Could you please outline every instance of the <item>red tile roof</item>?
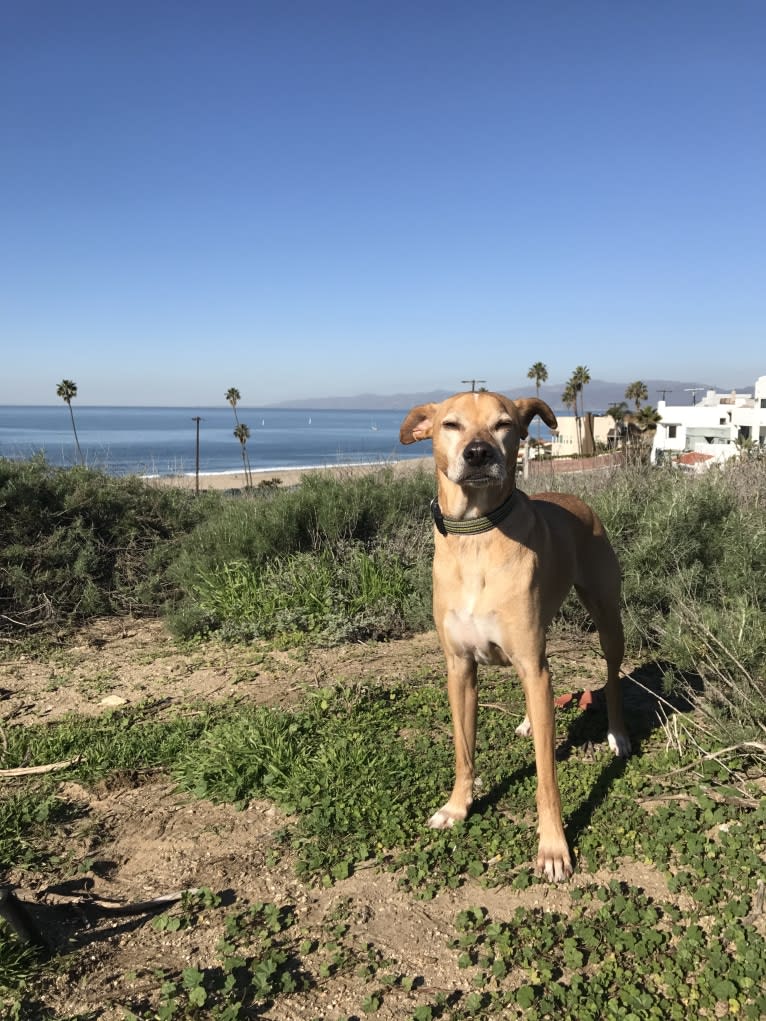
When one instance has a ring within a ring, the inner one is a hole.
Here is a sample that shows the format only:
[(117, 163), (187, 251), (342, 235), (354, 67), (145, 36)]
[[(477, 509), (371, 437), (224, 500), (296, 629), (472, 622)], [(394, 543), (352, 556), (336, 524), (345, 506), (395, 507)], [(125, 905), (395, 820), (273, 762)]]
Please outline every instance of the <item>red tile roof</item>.
[(688, 465), (693, 465), (700, 464), (713, 459), (714, 455), (696, 452), (688, 452), (679, 456), (677, 460), (679, 464)]

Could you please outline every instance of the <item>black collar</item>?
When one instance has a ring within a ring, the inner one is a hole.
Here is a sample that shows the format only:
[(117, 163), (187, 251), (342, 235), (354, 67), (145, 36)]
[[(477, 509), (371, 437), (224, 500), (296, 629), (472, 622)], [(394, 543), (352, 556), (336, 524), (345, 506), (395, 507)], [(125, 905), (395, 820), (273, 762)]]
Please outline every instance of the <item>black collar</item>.
[(484, 516), (470, 519), (464, 519), (445, 517), (442, 513), (436, 498), (431, 501), (430, 508), (437, 529), (443, 535), (451, 534), (468, 535), (480, 534), (498, 526), (511, 512), (515, 491), (513, 491), (509, 497), (497, 508)]

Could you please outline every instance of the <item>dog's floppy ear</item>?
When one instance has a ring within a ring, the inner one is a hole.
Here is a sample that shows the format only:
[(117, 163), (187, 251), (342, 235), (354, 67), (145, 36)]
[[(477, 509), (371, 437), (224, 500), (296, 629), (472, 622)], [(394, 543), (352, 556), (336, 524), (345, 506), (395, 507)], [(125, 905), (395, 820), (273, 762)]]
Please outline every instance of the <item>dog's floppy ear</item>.
[(413, 408), (407, 415), (400, 428), (400, 442), (405, 445), (411, 444), (417, 441), (431, 438), (433, 431), (433, 417), (436, 406), (435, 404), (425, 404)]
[(550, 429), (557, 429), (557, 418), (547, 403), (537, 398), (524, 398), (513, 401), (520, 417), (522, 426), (521, 438), (525, 439), (528, 434), (528, 425), (535, 416), (538, 415)]

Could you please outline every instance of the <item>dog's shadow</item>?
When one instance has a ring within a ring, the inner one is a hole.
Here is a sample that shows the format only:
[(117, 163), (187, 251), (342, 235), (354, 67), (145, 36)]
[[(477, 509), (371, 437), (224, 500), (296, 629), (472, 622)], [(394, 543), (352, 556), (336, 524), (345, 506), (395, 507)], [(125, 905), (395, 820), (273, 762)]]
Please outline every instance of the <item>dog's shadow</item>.
[[(684, 695), (670, 695), (663, 690), (668, 664), (656, 660), (643, 665), (624, 677), (624, 699), (626, 722), (632, 745), (632, 757), (640, 756), (643, 744), (660, 728), (671, 714), (691, 712), (692, 704)], [(608, 726), (605, 702), (601, 688), (590, 693), (584, 708), (569, 717), (566, 733), (557, 745), (556, 758), (559, 762), (582, 756), (591, 757), (597, 747), (604, 744)], [(580, 837), (589, 827), (598, 808), (606, 801), (615, 782), (626, 770), (629, 760), (611, 755), (603, 757), (603, 765), (593, 782), (590, 791), (581, 804), (565, 817), (565, 831), (570, 846), (576, 846)], [(471, 814), (482, 814), (495, 808), (517, 787), (535, 777), (534, 757), (530, 754), (530, 761), (496, 784), (473, 804)], [(702, 682), (693, 676), (685, 676), (685, 682), (692, 689), (698, 689)], [(579, 699), (579, 693), (573, 697), (575, 706)], [(514, 736), (512, 740), (525, 740)]]

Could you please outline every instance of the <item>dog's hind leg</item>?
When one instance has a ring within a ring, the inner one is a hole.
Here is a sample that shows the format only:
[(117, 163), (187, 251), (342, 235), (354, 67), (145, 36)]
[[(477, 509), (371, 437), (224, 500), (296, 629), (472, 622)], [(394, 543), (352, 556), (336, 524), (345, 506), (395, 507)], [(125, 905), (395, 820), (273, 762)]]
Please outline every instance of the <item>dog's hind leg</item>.
[(474, 768), (477, 710), (477, 664), (472, 659), (448, 653), (447, 660), (448, 694), (452, 717), (455, 758), (455, 782), (449, 801), (428, 820), (429, 828), (440, 829), (452, 827), (454, 823), (465, 819), (473, 801)]
[(619, 575), (616, 583), (605, 587), (605, 591), (596, 593), (587, 590), (581, 585), (576, 586), (577, 594), (590, 615), (597, 629), (600, 643), (607, 667), (607, 678), (605, 686), (608, 720), (608, 745), (617, 757), (627, 757), (632, 749), (624, 722), (622, 684), (620, 671), (624, 654), (624, 635), (619, 606)]

